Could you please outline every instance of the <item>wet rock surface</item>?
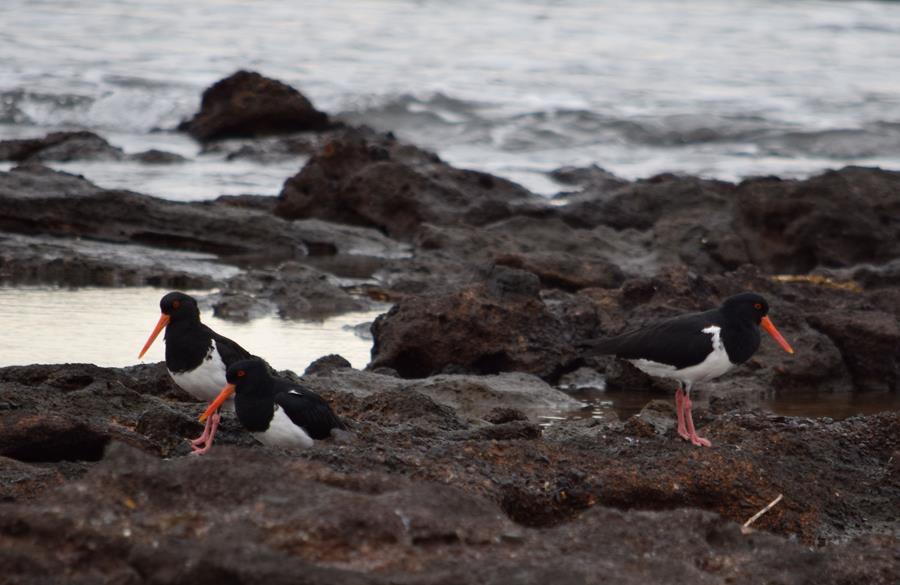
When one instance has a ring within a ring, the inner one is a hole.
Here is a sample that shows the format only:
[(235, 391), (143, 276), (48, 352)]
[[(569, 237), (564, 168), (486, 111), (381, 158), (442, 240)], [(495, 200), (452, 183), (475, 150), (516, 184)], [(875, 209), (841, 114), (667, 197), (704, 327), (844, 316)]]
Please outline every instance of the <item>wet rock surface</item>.
[(56, 161), (63, 162), (77, 160), (121, 160), (125, 158), (124, 152), (120, 149), (109, 144), (105, 139), (94, 133), (85, 131), (75, 132), (57, 132), (49, 134), (42, 138), (10, 140), (0, 142), (0, 160), (5, 160), (17, 162), (39, 162)]
[(254, 72), (241, 70), (216, 83), (204, 91), (199, 112), (179, 125), (178, 129), (187, 132), (202, 142), (227, 138), (263, 136), (301, 131), (313, 131), (324, 130), (330, 126), (328, 115), (316, 109), (304, 95), (292, 87)]
[[(305, 376), (353, 426), (350, 439), (322, 441), (306, 452), (283, 452), (256, 445), (226, 413), (217, 446), (205, 457), (188, 456), (184, 437), (200, 431), (196, 416), (202, 408), (175, 389), (161, 364), (118, 369), (76, 365), (0, 368), (0, 516), (0, 548), (5, 578), (16, 584), (58, 579), (159, 583), (235, 579), (250, 582), (288, 582), (301, 572), (308, 582), (532, 583), (553, 576), (556, 582), (590, 583), (599, 571), (620, 583), (755, 582), (892, 583), (900, 576), (896, 507), (900, 486), (890, 458), (900, 447), (900, 415), (893, 413), (837, 421), (782, 417), (744, 407), (712, 416), (701, 409), (697, 420), (717, 446), (699, 450), (677, 439), (671, 426), (653, 424), (666, 410), (651, 406), (639, 415), (646, 425), (615, 420), (573, 421), (542, 427), (523, 417), (521, 408), (540, 395), (517, 404), (513, 415), (487, 422), (497, 411), (477, 413), (463, 404), (484, 404), (478, 377), (437, 377), (424, 381), (406, 381), (340, 367)], [(738, 525), (780, 494), (785, 498), (753, 524), (755, 532), (743, 535)], [(435, 401), (451, 395), (459, 408)]]
[(169, 164), (188, 160), (178, 154), (157, 150), (152, 150), (128, 155), (120, 148), (112, 145), (104, 138), (90, 131), (73, 131), (69, 132), (55, 132), (39, 138), (0, 141), (0, 160), (22, 163), (68, 162), (77, 161), (118, 161), (129, 160), (152, 164)]

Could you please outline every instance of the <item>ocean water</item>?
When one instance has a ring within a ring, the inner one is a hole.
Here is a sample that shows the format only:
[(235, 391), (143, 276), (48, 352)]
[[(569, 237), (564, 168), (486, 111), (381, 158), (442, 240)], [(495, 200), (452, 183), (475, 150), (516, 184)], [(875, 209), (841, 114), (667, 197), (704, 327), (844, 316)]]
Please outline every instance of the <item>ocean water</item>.
[(38, 136), (61, 128), (93, 129), (129, 152), (160, 147), (192, 158), (187, 164), (155, 167), (131, 163), (69, 163), (58, 167), (83, 174), (105, 186), (126, 187), (173, 199), (203, 199), (226, 193), (277, 194), (284, 179), (302, 166), (302, 158), (266, 165), (202, 153), (197, 144), (170, 129), (197, 109), (202, 89), (239, 68), (254, 69), (299, 87), (318, 107), (350, 121), (396, 131), (403, 138), (433, 149), (451, 163), (508, 176), (543, 194), (560, 190), (544, 173), (561, 165), (597, 164), (630, 179), (672, 170), (728, 179), (765, 174), (802, 176), (851, 163), (900, 168), (900, 2), (745, 0), (659, 0), (459, 1), (341, 0), (314, 1), (178, 0), (4, 0), (0, 5), (0, 138)]

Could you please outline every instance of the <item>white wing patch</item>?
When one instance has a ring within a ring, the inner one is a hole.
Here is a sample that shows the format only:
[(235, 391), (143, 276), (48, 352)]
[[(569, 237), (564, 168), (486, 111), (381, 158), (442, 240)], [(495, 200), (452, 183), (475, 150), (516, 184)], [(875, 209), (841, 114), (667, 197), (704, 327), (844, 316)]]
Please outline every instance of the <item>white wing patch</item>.
[(300, 427), (295, 424), (287, 415), (282, 408), (276, 405), (269, 427), (265, 432), (253, 433), (254, 437), (261, 443), (267, 446), (283, 448), (310, 448), (314, 443), (313, 439)]
[(712, 351), (701, 363), (678, 370), (674, 366), (643, 359), (628, 360), (640, 370), (652, 376), (674, 379), (691, 383), (707, 380), (720, 376), (735, 366), (730, 361), (721, 339), (721, 330), (719, 326), (712, 325), (701, 330), (711, 336)]
[[(217, 350), (216, 342), (212, 341), (210, 349), (201, 364), (193, 370), (177, 373), (169, 371), (170, 376), (179, 387), (199, 400), (210, 402), (215, 398), (226, 384), (226, 368)], [(229, 400), (225, 405), (233, 409), (233, 400)]]

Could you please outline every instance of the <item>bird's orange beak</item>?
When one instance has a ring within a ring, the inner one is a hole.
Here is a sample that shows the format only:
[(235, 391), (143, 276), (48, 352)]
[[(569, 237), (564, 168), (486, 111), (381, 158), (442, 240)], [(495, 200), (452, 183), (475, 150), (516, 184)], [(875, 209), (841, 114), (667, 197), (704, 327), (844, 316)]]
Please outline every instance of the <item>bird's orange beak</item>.
[(764, 316), (761, 321), (761, 325), (786, 352), (792, 354), (795, 352), (790, 345), (778, 331), (768, 316)]
[(154, 329), (142, 349), (139, 355), (139, 359), (143, 357), (164, 327), (168, 325), (170, 318), (167, 314), (162, 314)]
[(200, 422), (205, 422), (207, 418), (220, 408), (223, 403), (228, 400), (235, 391), (235, 384), (226, 384), (223, 388), (220, 393), (209, 406), (203, 414), (199, 418)]

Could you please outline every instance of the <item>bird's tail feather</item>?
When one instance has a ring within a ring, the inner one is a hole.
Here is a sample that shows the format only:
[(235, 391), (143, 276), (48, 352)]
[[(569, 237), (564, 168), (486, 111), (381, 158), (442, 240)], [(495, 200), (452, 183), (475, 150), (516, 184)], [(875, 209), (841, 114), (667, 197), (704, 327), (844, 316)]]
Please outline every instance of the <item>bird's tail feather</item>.
[(578, 348), (588, 353), (600, 355), (616, 353), (617, 345), (617, 338), (605, 338), (599, 339), (585, 340), (577, 345)]

